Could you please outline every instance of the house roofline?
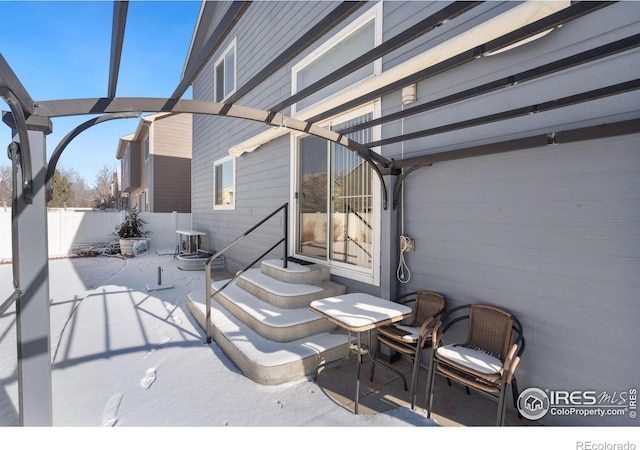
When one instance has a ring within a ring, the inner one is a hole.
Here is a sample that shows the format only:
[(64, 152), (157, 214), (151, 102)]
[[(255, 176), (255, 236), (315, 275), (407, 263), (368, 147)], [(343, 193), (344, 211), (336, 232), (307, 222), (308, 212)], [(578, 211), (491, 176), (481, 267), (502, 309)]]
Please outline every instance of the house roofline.
[(188, 64), (190, 60), (197, 34), (199, 30), (205, 6), (207, 1), (202, 1), (198, 15), (191, 38), (188, 50), (185, 59), (181, 73), (181, 80), (185, 77)]
[(124, 135), (119, 138), (117, 150), (116, 155), (116, 159), (121, 160), (124, 156), (126, 146), (129, 142), (133, 141), (134, 133), (129, 133), (131, 134)]

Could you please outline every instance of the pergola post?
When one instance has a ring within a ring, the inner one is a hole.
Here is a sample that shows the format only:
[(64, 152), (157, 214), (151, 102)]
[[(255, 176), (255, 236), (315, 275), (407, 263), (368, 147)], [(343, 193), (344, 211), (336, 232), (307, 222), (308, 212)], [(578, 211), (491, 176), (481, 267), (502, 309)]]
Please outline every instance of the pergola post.
[[(51, 121), (46, 117), (31, 116), (27, 122), (29, 145), (20, 147), (28, 147), (32, 167), (33, 181), (33, 197), (31, 202), (26, 202), (23, 194), (22, 167), (18, 166), (16, 188), (14, 204), (15, 212), (12, 226), (18, 231), (13, 233), (18, 243), (12, 247), (18, 252), (12, 256), (17, 263), (14, 267), (18, 269), (17, 286), (21, 293), (20, 297), (16, 303), (16, 314), (19, 402), (19, 425), (24, 426), (53, 426), (50, 328), (47, 214), (45, 180), (47, 170), (46, 159), (46, 135), (52, 132)], [(19, 142), (18, 132), (10, 114), (6, 114), (3, 119), (12, 129), (12, 141)]]

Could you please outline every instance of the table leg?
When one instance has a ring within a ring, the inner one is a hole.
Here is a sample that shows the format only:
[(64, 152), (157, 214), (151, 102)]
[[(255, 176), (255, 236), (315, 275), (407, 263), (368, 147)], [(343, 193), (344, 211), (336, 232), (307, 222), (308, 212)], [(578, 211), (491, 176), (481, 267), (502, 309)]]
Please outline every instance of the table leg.
[(314, 383), (315, 382), (321, 369), (326, 368), (330, 366), (343, 364), (347, 362), (350, 356), (353, 349), (352, 342), (352, 336), (351, 331), (348, 331), (347, 352), (344, 358), (340, 358), (335, 360), (322, 362), (317, 367), (313, 379)]
[(357, 359), (356, 382), (355, 402), (354, 413), (358, 414), (359, 399), (360, 379), (360, 372), (362, 360), (361, 332), (357, 332)]
[[(403, 373), (391, 366), (378, 359), (379, 353), (380, 343), (378, 342), (374, 351), (369, 353), (371, 364), (370, 381), (373, 381), (375, 368), (376, 365), (380, 365), (389, 370), (394, 372), (402, 378), (404, 386), (404, 390), (407, 391), (408, 389), (406, 378)], [(369, 334), (369, 346), (371, 346), (371, 337)]]

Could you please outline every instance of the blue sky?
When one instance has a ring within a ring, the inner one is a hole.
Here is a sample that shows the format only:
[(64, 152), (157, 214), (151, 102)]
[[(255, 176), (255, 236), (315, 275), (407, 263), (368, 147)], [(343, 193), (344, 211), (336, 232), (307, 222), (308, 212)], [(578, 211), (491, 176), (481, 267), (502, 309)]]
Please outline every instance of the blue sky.
[[(0, 16), (3, 20), (0, 29), (0, 52), (35, 101), (106, 96), (108, 87), (113, 9), (113, 1), (0, 1)], [(169, 97), (177, 87), (201, 5), (201, 1), (152, 1), (134, 0), (129, 3), (120, 70), (116, 93), (117, 97)], [(94, 126), (77, 137), (66, 149), (58, 164), (58, 168), (73, 169), (83, 176), (89, 186), (93, 186), (97, 172), (106, 164), (114, 169), (120, 164), (115, 158), (118, 137), (135, 131), (139, 119), (119, 119)], [(66, 134), (92, 116), (78, 116), (53, 119), (53, 133), (47, 137), (47, 150), (48, 156)], [(0, 147), (5, 148), (12, 137), (9, 128), (2, 124), (0, 128)], [(9, 110), (8, 105), (0, 100), (0, 110)], [(191, 98), (190, 88), (182, 98)], [(2, 166), (10, 164), (7, 160), (0, 162)]]

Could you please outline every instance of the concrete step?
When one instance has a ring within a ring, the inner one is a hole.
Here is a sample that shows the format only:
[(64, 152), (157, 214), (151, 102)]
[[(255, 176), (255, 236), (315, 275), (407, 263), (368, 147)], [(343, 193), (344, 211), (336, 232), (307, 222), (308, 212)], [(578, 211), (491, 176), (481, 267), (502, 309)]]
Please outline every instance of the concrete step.
[(236, 279), (236, 284), (241, 288), (251, 293), (264, 301), (281, 308), (307, 308), (312, 301), (319, 299), (343, 294), (346, 290), (345, 286), (339, 284), (331, 281), (323, 281), (311, 284), (301, 283), (289, 283), (275, 279), (262, 272), (260, 268), (253, 268), (248, 270)]
[[(234, 281), (221, 292), (214, 296), (215, 300), (236, 317), (258, 334), (268, 339), (279, 342), (287, 342), (315, 334), (334, 330), (336, 327), (327, 320), (310, 311), (307, 307), (294, 309), (278, 307), (264, 301), (247, 291), (241, 288)], [(222, 280), (212, 283), (213, 292), (226, 284), (228, 280)]]
[(266, 260), (261, 262), (261, 272), (273, 278), (287, 283), (302, 284), (309, 284), (318, 283), (330, 280), (330, 272), (328, 267), (315, 264), (303, 265), (292, 261), (288, 261), (286, 270), (283, 266), (283, 259)]
[[(225, 353), (248, 378), (260, 384), (275, 385), (297, 380), (314, 374), (317, 367), (321, 362), (334, 360), (347, 355), (347, 335), (342, 331), (320, 333), (287, 342), (276, 342), (266, 338), (257, 333), (216, 302), (212, 302), (211, 315), (212, 337)], [(205, 300), (205, 289), (191, 292), (187, 296), (187, 306), (201, 327), (205, 330), (206, 312)]]

